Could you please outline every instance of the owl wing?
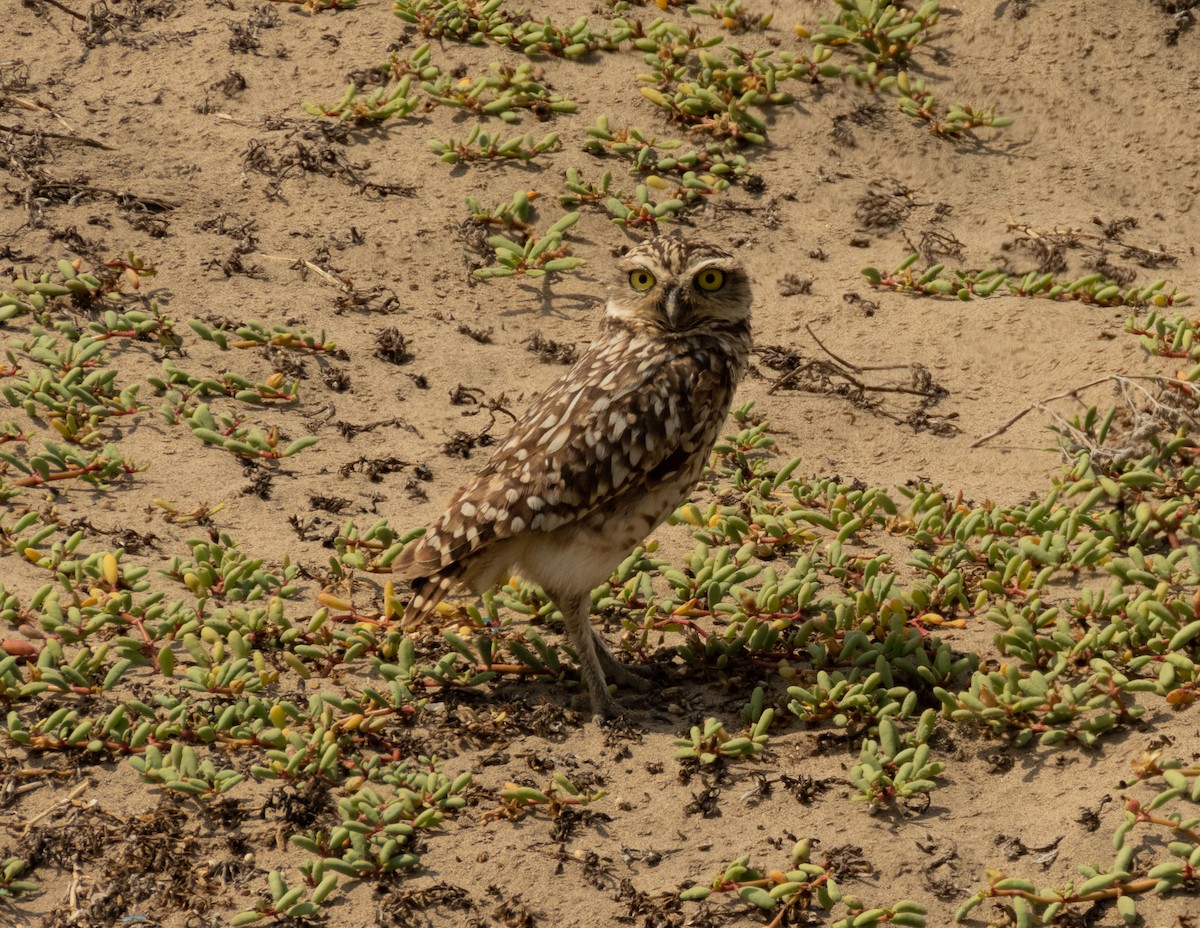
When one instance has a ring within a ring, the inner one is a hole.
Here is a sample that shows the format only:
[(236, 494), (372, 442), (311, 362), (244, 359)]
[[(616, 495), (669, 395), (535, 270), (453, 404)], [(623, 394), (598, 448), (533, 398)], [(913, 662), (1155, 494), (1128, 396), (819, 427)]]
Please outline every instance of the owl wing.
[(528, 530), (548, 532), (631, 498), (636, 498), (686, 468), (696, 453), (704, 454), (724, 413), (734, 386), (727, 366), (715, 350), (699, 349), (672, 355), (660, 341), (633, 352), (627, 345), (593, 346), (567, 375), (546, 391), (522, 417), (480, 473), (453, 496), (443, 516), (393, 563), (393, 572), (409, 578), (430, 577), (463, 560), (490, 544)]

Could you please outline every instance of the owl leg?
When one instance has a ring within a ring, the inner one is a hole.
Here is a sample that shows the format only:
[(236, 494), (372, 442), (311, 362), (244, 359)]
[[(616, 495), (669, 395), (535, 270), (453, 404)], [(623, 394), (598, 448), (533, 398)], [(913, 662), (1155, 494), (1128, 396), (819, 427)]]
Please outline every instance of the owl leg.
[(563, 614), (568, 636), (577, 653), (581, 671), (590, 697), (594, 721), (598, 722), (619, 715), (621, 710), (608, 690), (599, 652), (604, 649), (590, 625), (590, 594), (584, 594), (561, 598), (553, 597)]
[(625, 664), (615, 657), (604, 640), (589, 622), (592, 634), (595, 639), (598, 657), (607, 679), (622, 687), (631, 689), (638, 692), (649, 692), (654, 688), (652, 683), (634, 667)]

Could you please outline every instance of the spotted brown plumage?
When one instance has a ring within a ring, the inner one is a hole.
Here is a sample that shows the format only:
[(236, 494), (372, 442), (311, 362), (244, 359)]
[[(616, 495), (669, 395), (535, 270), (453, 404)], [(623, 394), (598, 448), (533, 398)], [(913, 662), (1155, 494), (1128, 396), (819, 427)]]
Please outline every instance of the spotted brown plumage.
[(750, 288), (745, 273), (730, 255), (714, 246), (661, 236), (633, 248), (618, 263), (619, 276), (597, 338), (576, 364), (523, 414), (480, 472), (451, 498), (442, 516), (398, 557), (392, 571), (411, 580), (414, 594), (404, 614), (407, 627), (419, 622), (459, 582), (479, 592), (490, 588), (514, 569), (543, 588), (563, 613), (569, 637), (575, 645), (596, 716), (610, 715), (616, 710), (604, 674), (633, 687), (642, 682), (612, 656), (588, 622), (591, 590), (603, 582), (619, 562), (681, 503), (701, 474), (726, 417), (750, 350)]

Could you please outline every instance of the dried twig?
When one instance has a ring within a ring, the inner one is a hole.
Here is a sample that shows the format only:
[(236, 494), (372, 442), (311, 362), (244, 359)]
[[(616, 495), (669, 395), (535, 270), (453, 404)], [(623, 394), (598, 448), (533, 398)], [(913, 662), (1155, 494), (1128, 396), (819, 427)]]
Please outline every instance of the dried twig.
[(76, 19), (83, 22), (88, 22), (88, 16), (80, 13), (68, 7), (57, 0), (44, 0), (42, 1), (54, 7)]
[(344, 292), (351, 292), (353, 288), (349, 282), (333, 274), (306, 258), (293, 258), (283, 255), (260, 254), (261, 257), (268, 260), (280, 260), (290, 262), (292, 268), (297, 269), (303, 267), (312, 271), (328, 283)]
[(0, 131), (31, 137), (44, 137), (68, 142), (74, 144), (97, 148), (111, 151), (115, 149), (103, 143), (93, 139), (72, 135), (36, 130), (29, 130), (14, 126), (0, 124)]
[[(1197, 388), (1195, 383), (1175, 378), (1151, 375), (1111, 374), (1104, 377), (1079, 385), (1061, 393), (1046, 397), (1031, 404), (1013, 416), (998, 428), (973, 442), (969, 447), (976, 448), (1001, 435), (1027, 415), (1036, 410), (1047, 412), (1063, 423), (1061, 418), (1051, 410), (1046, 409), (1046, 404), (1058, 400), (1068, 398), (1076, 398), (1081, 391), (1110, 382), (1124, 386), (1133, 385), (1135, 381), (1147, 381), (1166, 386), (1174, 386), (1189, 393)], [(1163, 405), (1142, 388), (1137, 388), (1156, 405)]]
[(40, 822), (54, 815), (62, 808), (70, 805), (83, 794), (92, 788), (92, 784), (85, 780), (72, 789), (70, 793), (49, 806), (26, 821), (22, 834), (26, 835)]
[[(829, 358), (806, 358), (796, 350), (769, 346), (758, 351), (767, 365), (784, 373), (769, 386), (768, 393), (774, 393), (783, 387), (793, 387), (827, 395), (841, 396), (857, 407), (900, 424), (907, 424), (917, 431), (929, 431), (941, 435), (957, 434), (958, 428), (950, 421), (955, 416), (932, 416), (929, 409), (947, 395), (947, 391), (934, 381), (929, 371), (919, 363), (866, 366), (853, 364), (830, 350), (816, 335), (810, 326), (806, 325), (809, 337)], [(899, 413), (884, 408), (877, 394), (904, 394), (921, 398), (914, 409)], [(864, 372), (906, 370), (909, 374), (909, 384), (895, 382), (879, 384), (867, 383), (861, 376)]]
[[(1155, 267), (1164, 264), (1176, 264), (1178, 260), (1176, 256), (1164, 251), (1133, 244), (1124, 241), (1117, 235), (1095, 233), (1075, 228), (1057, 228), (1041, 231), (1025, 224), (1009, 221), (1006, 230), (1019, 232), (1035, 242), (1055, 244), (1078, 245), (1085, 247), (1090, 251), (1104, 253), (1107, 245), (1113, 245), (1125, 249), (1126, 256), (1135, 258), (1142, 262), (1150, 262), (1147, 266)], [(1082, 240), (1086, 240), (1086, 246)]]
[(859, 390), (881, 393), (901, 393), (927, 397), (931, 395), (931, 390), (894, 384), (874, 385), (866, 384), (854, 375), (866, 371), (912, 369), (912, 365), (895, 365), (859, 366), (845, 360), (833, 352), (815, 335), (810, 325), (806, 323), (806, 330), (812, 339), (835, 363), (834, 365), (814, 359), (809, 359), (776, 379), (768, 390), (768, 395), (797, 381), (801, 374), (814, 367), (821, 367), (828, 371), (844, 378)]
[(805, 323), (806, 330), (815, 343), (828, 355), (838, 363), (855, 371), (861, 371), (862, 369), (844, 360), (827, 348), (815, 334), (812, 329), (810, 323)]
[(66, 129), (73, 132), (73, 127), (63, 117), (53, 110), (30, 99), (8, 95), (0, 95), (0, 105), (14, 105), (33, 112), (40, 112), (49, 114)]
[(1064, 392), (1044, 398), (1026, 407), (992, 432), (978, 439), (968, 447), (974, 449), (1002, 434), (1028, 414), (1036, 410), (1044, 409), (1044, 404), (1056, 400), (1075, 396), (1080, 391), (1114, 380), (1117, 375), (1109, 375), (1104, 377), (1076, 387)]

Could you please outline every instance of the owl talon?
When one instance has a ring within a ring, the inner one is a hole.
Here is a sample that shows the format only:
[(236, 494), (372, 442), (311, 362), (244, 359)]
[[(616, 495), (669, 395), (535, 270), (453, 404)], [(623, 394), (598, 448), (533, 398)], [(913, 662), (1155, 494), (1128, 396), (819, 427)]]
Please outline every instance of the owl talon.
[(624, 710), (610, 695), (606, 700), (602, 700), (597, 706), (593, 700), (593, 708), (592, 721), (597, 724), (624, 717)]
[(640, 693), (653, 691), (654, 685), (648, 677), (649, 669), (638, 668), (620, 663), (614, 659), (611, 663), (605, 663), (605, 677), (611, 682), (616, 683), (618, 687), (630, 689)]

